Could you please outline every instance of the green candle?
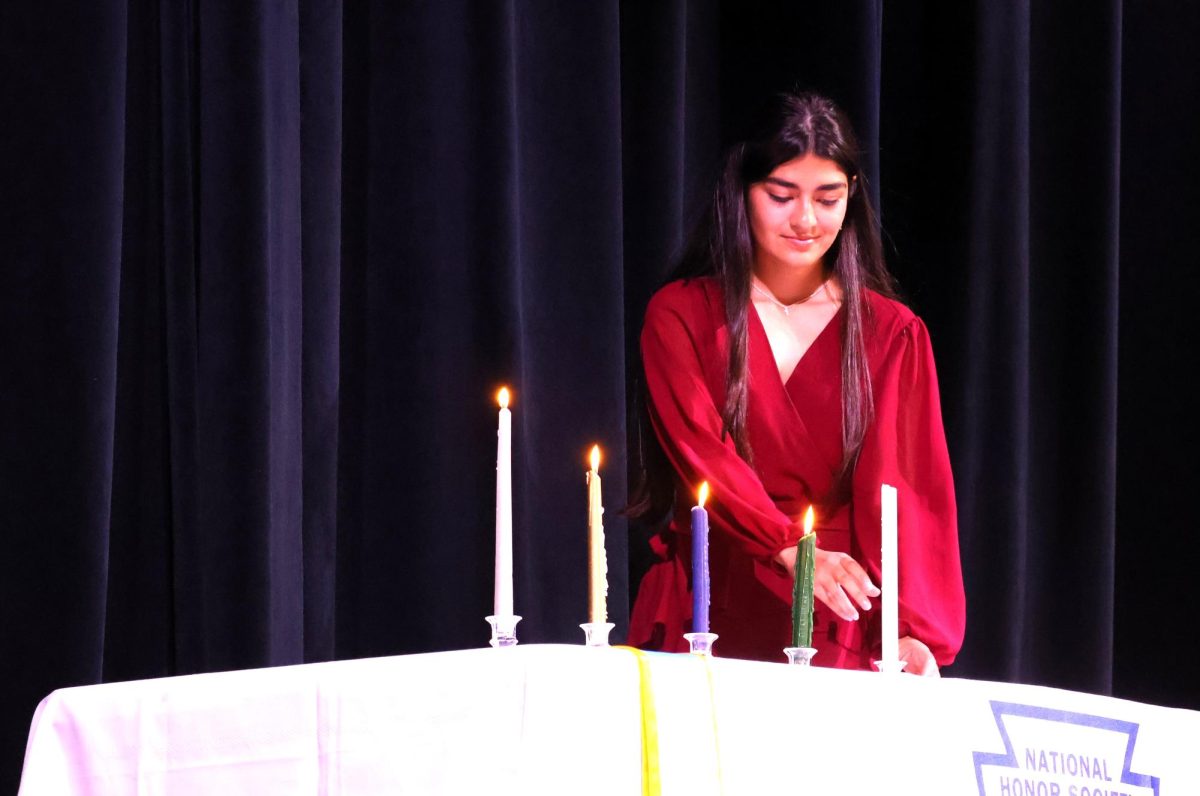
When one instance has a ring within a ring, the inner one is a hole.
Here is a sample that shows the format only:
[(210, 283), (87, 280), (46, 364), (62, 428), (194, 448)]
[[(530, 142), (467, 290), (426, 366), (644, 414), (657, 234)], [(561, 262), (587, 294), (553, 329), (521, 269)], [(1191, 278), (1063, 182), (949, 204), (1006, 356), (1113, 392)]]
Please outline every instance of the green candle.
[(815, 535), (812, 530), (813, 522), (812, 506), (806, 512), (804, 525), (805, 535), (797, 542), (797, 554), (794, 574), (792, 623), (793, 629), (792, 647), (812, 647), (814, 561)]

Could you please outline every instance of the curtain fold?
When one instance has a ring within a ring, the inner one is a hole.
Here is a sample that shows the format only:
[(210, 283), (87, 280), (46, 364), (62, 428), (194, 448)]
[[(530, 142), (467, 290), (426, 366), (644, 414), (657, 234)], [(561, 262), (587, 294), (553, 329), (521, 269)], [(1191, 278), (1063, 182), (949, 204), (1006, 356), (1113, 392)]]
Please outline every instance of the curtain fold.
[[(1031, 564), (1030, 535), (1036, 532), (1030, 506), (1031, 343), (1030, 314), (1031, 293), (1030, 78), (1030, 1), (1007, 4), (984, 4), (978, 32), (978, 87), (974, 99), (971, 215), (969, 231), (970, 261), (966, 298), (966, 376), (956, 397), (965, 409), (966, 465), (959, 470), (960, 518), (966, 528), (987, 528), (993, 532), (972, 533), (963, 540), (964, 560), (990, 560), (999, 565), (986, 568), (968, 585), (968, 606), (972, 624), (981, 610), (995, 631), (980, 640), (986, 651), (984, 659), (1003, 667), (1003, 678), (1019, 677), (1033, 608), (1023, 574)], [(995, 476), (999, 481), (981, 489), (976, 486)]]
[[(195, 477), (195, 521), (178, 536), (188, 553), (177, 562), (190, 589), (176, 596), (176, 622), (189, 654), (176, 665), (187, 671), (297, 662), (302, 656), (301, 482), (305, 455), (301, 448), (300, 351), (301, 341), (299, 76), (297, 9), (276, 4), (199, 5), (193, 16), (193, 84), (163, 86), (163, 94), (194, 88), (192, 127), (198, 160), (193, 188), (195, 241), (192, 261), (167, 261), (166, 270), (181, 269), (179, 285), (190, 273), (196, 332), (194, 349), (179, 352), (196, 367), (192, 404), (173, 407), (196, 418)], [(164, 4), (164, 13), (185, 13), (188, 9)]]
[[(1195, 43), (1200, 35), (1200, 6), (1159, 2), (1123, 4), (1121, 23), (1121, 110), (1119, 274), (1117, 468), (1116, 615), (1114, 623), (1114, 691), (1122, 696), (1157, 703), (1200, 707), (1200, 691), (1192, 673), (1200, 648), (1200, 639), (1189, 631), (1197, 606), (1195, 579), (1194, 485), (1200, 472), (1194, 453), (1200, 441), (1192, 382), (1200, 336), (1195, 320), (1196, 297), (1200, 295), (1200, 273), (1194, 265), (1200, 247), (1200, 202), (1194, 187), (1200, 179), (1200, 151), (1196, 147), (1196, 100), (1200, 95), (1200, 70), (1196, 70)], [(1171, 652), (1158, 655), (1152, 645), (1164, 640)]]
[(343, 12), (340, 0), (301, 4), (299, 21), (300, 71), (300, 190), (302, 307), (302, 359), (300, 367), (303, 448), (306, 452), (302, 481), (303, 529), (304, 661), (333, 660), (336, 647), (336, 590), (339, 412), (342, 207), (342, 138)]
[[(1041, 2), (1033, 7), (1031, 32), (1030, 149), (1030, 453), (1030, 555), (1025, 577), (1030, 616), (1023, 660), (1017, 678), (1099, 692), (1111, 690), (1116, 524), (1118, 241), (1120, 131), (1121, 5), (1112, 1), (1094, 4), (1083, 18), (1065, 6)], [(1089, 649), (1088, 660), (1073, 660), (1072, 650)]]

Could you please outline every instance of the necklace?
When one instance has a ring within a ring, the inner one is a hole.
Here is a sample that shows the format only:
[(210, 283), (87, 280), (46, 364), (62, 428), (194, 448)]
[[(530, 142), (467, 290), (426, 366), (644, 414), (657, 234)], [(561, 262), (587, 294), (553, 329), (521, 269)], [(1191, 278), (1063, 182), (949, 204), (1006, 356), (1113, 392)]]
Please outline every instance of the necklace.
[(826, 287), (829, 280), (827, 277), (816, 289), (806, 296), (790, 304), (785, 304), (779, 301), (775, 296), (752, 281), (751, 287), (769, 300), (781, 310), (786, 315), (790, 315), (790, 309), (807, 302), (811, 299), (819, 292)]

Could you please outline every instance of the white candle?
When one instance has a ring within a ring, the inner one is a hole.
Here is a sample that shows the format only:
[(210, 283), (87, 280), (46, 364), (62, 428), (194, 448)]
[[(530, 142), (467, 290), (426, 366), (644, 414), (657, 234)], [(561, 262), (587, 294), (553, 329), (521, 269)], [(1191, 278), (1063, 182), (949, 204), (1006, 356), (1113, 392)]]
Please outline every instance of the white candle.
[(588, 495), (589, 569), (589, 621), (593, 623), (605, 623), (607, 619), (606, 601), (607, 591), (607, 567), (602, 518), (603, 511), (602, 502), (601, 479), (598, 472), (600, 453), (598, 445), (592, 448), (590, 459), (590, 469), (587, 475)]
[(881, 547), (882, 635), (882, 653), (881, 658), (885, 665), (899, 661), (898, 640), (898, 579), (897, 560), (898, 540), (897, 489), (884, 483), (881, 488), (881, 527), (882, 543)]
[(513, 616), (512, 513), (511, 427), (511, 412), (508, 407), (509, 395), (507, 388), (502, 388), (498, 394), (499, 415), (497, 457), (495, 567), (494, 600), (494, 616), (503, 617)]

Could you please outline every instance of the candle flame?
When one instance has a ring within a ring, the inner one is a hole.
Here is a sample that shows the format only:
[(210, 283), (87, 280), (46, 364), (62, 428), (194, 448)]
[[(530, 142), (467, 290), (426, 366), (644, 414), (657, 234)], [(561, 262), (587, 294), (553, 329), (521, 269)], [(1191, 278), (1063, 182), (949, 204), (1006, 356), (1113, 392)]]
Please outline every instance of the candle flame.
[(509, 402), (509, 392), (507, 387), (502, 387), (499, 391), (497, 398), (500, 408), (504, 409), (508, 408)]
[(814, 516), (813, 507), (810, 505), (805, 513), (803, 522), (804, 534), (806, 536), (812, 532), (814, 521)]
[(592, 471), (594, 472), (598, 471), (600, 460), (600, 450), (598, 444), (593, 446), (590, 453), (590, 466)]
[(707, 500), (709, 493), (709, 486), (707, 481), (703, 481), (699, 489), (698, 507), (703, 508)]

